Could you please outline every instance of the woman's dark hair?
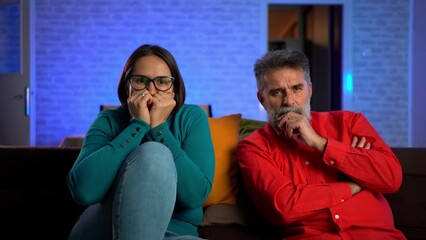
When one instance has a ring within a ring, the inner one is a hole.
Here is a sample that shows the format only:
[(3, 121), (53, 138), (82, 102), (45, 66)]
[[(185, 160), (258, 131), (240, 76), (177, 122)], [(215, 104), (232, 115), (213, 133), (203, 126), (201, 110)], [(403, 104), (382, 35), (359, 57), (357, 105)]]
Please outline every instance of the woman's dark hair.
[(176, 105), (174, 109), (173, 108), (173, 113), (176, 113), (184, 103), (186, 95), (184, 83), (178, 67), (176, 62), (174, 58), (170, 52), (159, 46), (146, 44), (139, 47), (131, 54), (126, 63), (123, 69), (118, 86), (118, 96), (121, 103), (122, 107), (126, 109), (128, 108), (127, 103), (128, 94), (127, 91), (129, 82), (128, 78), (133, 71), (136, 61), (140, 58), (146, 56), (150, 56), (154, 55), (162, 59), (168, 66), (170, 70), (172, 75), (175, 79), (173, 85), (173, 89), (175, 96)]

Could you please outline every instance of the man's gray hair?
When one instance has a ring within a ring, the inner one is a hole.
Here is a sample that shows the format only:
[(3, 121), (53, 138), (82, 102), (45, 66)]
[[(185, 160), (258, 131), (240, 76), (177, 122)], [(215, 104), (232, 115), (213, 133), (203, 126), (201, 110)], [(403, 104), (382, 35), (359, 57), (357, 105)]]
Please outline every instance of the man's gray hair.
[(309, 61), (305, 54), (299, 50), (291, 49), (282, 49), (268, 52), (263, 56), (259, 59), (258, 59), (254, 65), (254, 71), (257, 82), (258, 91), (261, 92), (263, 91), (265, 83), (265, 76), (269, 71), (273, 70), (277, 70), (283, 68), (299, 69), (303, 70), (307, 83), (309, 84), (311, 80), (310, 75)]

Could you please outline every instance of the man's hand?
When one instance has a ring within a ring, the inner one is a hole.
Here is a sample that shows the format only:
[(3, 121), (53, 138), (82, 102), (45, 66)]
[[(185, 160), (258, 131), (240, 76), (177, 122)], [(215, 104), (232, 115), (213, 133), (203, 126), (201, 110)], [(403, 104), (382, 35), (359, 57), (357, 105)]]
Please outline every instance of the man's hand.
[(352, 196), (353, 196), (358, 193), (362, 190), (361, 186), (360, 186), (357, 184), (353, 182), (349, 182), (350, 187)]
[(322, 153), (324, 152), (327, 143), (327, 139), (322, 137), (317, 133), (315, 131), (312, 127), (307, 117), (301, 114), (293, 112), (289, 112), (280, 117), (278, 126), (283, 134), (287, 137), (292, 139), (301, 144), (316, 148)]
[(369, 149), (371, 148), (371, 144), (370, 143), (366, 143), (366, 138), (364, 137), (362, 137), (359, 141), (358, 143), (358, 137), (355, 136), (352, 141), (351, 145), (352, 147), (356, 147), (360, 148)]
[[(367, 149), (367, 150), (371, 148), (371, 144), (370, 143), (366, 143), (366, 139), (365, 137), (361, 137), (360, 141), (359, 138), (355, 136), (352, 140), (351, 146), (355, 148), (355, 147), (360, 148)], [(350, 187), (352, 196), (358, 193), (362, 190), (362, 187), (356, 183), (352, 182), (349, 182)]]

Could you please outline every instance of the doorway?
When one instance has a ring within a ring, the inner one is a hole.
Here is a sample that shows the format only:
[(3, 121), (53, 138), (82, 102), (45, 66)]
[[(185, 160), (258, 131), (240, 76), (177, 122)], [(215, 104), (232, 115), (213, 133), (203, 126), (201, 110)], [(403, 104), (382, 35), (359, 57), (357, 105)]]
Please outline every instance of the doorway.
[(34, 78), (35, 74), (34, 53), (34, 49), (33, 45), (34, 41), (34, 27), (30, 25), (35, 23), (30, 19), (34, 17), (34, 1), (28, 0), (0, 0), (0, 24), (2, 29), (4, 29), (2, 41), (0, 48), (0, 59), (4, 59), (0, 62), (0, 100), (1, 104), (0, 111), (3, 115), (0, 119), (0, 145), (13, 145), (24, 146), (35, 145), (35, 122), (34, 105), (31, 100), (34, 99), (34, 92), (31, 86), (35, 86)]
[(311, 99), (311, 106), (313, 111), (325, 111), (338, 110), (342, 109), (342, 26), (343, 18), (341, 5), (299, 5), (277, 4), (268, 4), (268, 50), (291, 48), (301, 50), (306, 54), (310, 61), (311, 71), (311, 78), (313, 86), (313, 95)]

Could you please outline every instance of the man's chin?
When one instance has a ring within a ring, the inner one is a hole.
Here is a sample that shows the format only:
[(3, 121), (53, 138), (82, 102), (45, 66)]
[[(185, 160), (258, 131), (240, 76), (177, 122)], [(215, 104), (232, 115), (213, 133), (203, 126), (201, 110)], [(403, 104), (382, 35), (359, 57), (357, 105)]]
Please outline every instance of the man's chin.
[(268, 113), (268, 120), (272, 127), (277, 128), (278, 128), (278, 125), (282, 116), (290, 112), (294, 112), (294, 113), (303, 115), (307, 117), (309, 121), (310, 119), (311, 121), (310, 109), (310, 105), (306, 105), (308, 106), (304, 108), (296, 107), (290, 107), (282, 108), (277, 111), (273, 110), (269, 110)]
[(273, 110), (268, 113), (268, 118), (271, 125), (272, 126), (275, 128), (278, 128), (278, 125), (282, 116), (292, 111), (277, 111), (279, 112), (273, 111)]

